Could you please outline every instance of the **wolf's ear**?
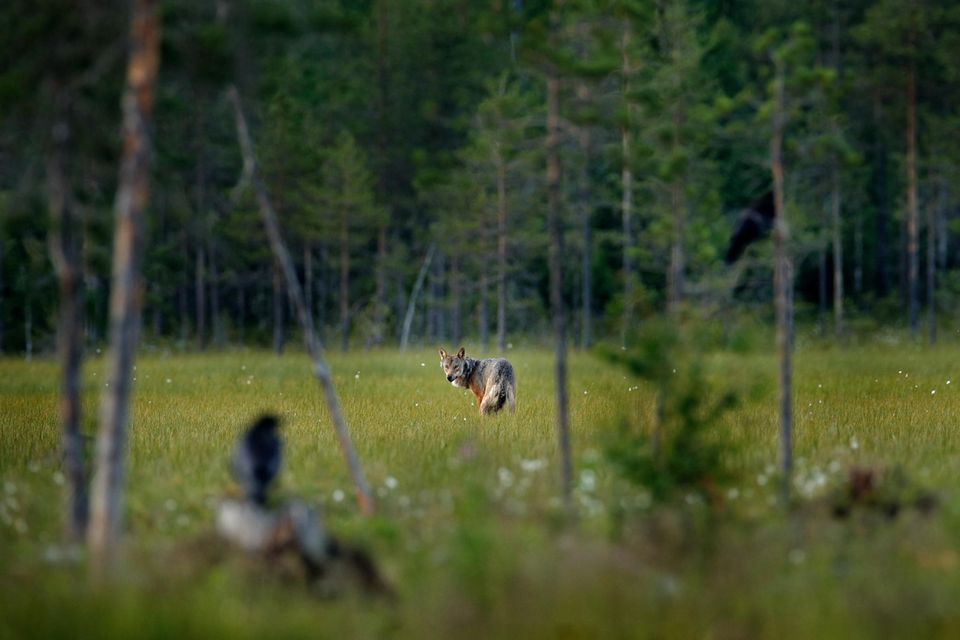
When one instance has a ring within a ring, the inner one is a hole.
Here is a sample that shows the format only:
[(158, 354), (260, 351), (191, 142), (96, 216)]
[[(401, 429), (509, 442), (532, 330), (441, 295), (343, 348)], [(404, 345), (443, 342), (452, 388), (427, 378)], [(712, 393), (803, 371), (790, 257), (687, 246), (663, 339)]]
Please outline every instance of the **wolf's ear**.
[(457, 353), (457, 358), (463, 359), (465, 355), (465, 350), (462, 346)]
[(447, 356), (447, 352), (442, 348), (440, 348), (439, 351), (440, 358), (443, 359)]

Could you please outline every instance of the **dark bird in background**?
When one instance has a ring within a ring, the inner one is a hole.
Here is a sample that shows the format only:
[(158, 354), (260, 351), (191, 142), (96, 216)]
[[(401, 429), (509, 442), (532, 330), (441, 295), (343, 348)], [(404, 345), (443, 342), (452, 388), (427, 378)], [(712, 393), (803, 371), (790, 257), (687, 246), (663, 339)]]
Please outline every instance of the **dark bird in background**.
[(749, 206), (740, 217), (730, 240), (725, 259), (726, 264), (730, 265), (737, 261), (749, 245), (767, 236), (772, 228), (775, 216), (773, 193), (768, 191)]
[(261, 506), (265, 505), (269, 489), (280, 470), (282, 462), (282, 442), (277, 432), (280, 423), (278, 417), (267, 414), (260, 417), (247, 431), (237, 444), (232, 459), (232, 471), (234, 479), (240, 484), (250, 501)]

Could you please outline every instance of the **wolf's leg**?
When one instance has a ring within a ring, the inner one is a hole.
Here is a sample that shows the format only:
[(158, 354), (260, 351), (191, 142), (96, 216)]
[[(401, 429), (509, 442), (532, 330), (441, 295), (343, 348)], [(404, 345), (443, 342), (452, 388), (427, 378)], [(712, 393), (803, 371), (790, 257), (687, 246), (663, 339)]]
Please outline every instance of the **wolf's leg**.
[(500, 389), (498, 385), (492, 385), (486, 392), (480, 404), (480, 413), (483, 415), (488, 415), (496, 412), (501, 408), (499, 404), (500, 394)]

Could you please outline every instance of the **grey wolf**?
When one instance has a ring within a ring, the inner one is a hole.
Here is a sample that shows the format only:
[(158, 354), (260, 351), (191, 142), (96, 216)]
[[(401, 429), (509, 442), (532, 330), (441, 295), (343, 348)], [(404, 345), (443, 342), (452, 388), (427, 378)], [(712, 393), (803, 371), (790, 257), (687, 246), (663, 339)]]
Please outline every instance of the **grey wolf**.
[(512, 415), (516, 410), (516, 379), (513, 366), (508, 360), (501, 358), (477, 359), (466, 357), (465, 349), (461, 347), (456, 355), (450, 355), (443, 348), (439, 348), (440, 364), (448, 381), (454, 386), (471, 390), (476, 397), (481, 415), (488, 415), (500, 411), (506, 406)]

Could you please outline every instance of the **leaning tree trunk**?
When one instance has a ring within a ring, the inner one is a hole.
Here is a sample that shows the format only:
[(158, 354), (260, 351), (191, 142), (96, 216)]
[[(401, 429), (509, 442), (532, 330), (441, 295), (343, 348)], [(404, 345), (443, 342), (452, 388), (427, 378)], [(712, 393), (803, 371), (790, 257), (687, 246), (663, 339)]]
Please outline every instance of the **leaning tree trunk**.
[(244, 161), (244, 174), (246, 181), (252, 183), (253, 188), (272, 251), (281, 266), (289, 296), (295, 308), (303, 330), (305, 345), (313, 365), (313, 372), (324, 392), (326, 404), (355, 488), (359, 509), (366, 515), (374, 515), (375, 505), (371, 491), (356, 451), (333, 384), (332, 375), (323, 355), (323, 348), (315, 333), (312, 317), (305, 304), (302, 289), (296, 275), (295, 267), (280, 233), (276, 215), (259, 172), (252, 142), (236, 88), (230, 87), (229, 96), (234, 108), (237, 132)]
[(112, 281), (110, 307), (110, 345), (107, 360), (107, 386), (101, 398), (96, 463), (92, 486), (91, 514), (88, 531), (92, 567), (96, 576), (102, 576), (116, 560), (120, 540), (125, 472), (125, 457), (133, 367), (143, 300), (143, 285), (141, 273), (143, 222), (148, 200), (155, 84), (159, 62), (159, 21), (154, 0), (134, 0), (132, 4), (130, 50), (123, 101), (123, 146), (116, 199)]
[(555, 338), (555, 372), (558, 446), (561, 459), (561, 487), (565, 507), (569, 510), (572, 506), (573, 471), (569, 427), (567, 381), (566, 317), (562, 294), (563, 233), (560, 206), (560, 179), (561, 173), (559, 153), (559, 103), (560, 81), (554, 72), (547, 78), (547, 131), (546, 146), (547, 164), (546, 179), (548, 206), (550, 244), (549, 251), (550, 285), (550, 299)]
[(907, 273), (908, 317), (911, 336), (916, 338), (919, 329), (918, 320), (918, 310), (919, 306), (918, 289), (919, 262), (918, 223), (917, 161), (916, 110), (916, 63), (911, 59), (907, 74), (906, 144), (907, 204), (906, 232), (907, 236)]
[[(68, 537), (80, 541), (85, 534), (88, 515), (88, 500), (81, 428), (81, 372), (83, 356), (82, 317), (83, 283), (80, 256), (81, 235), (67, 177), (67, 154), (70, 130), (66, 115), (61, 113), (52, 129), (52, 148), (47, 160), (47, 177), (49, 206), (51, 218), (50, 250), (59, 285), (59, 320), (57, 337), (61, 374), (60, 416), (63, 434), (63, 462), (65, 473), (65, 530)], [(58, 95), (57, 102), (66, 101), (65, 97)]]
[(771, 169), (774, 191), (775, 221), (773, 230), (775, 271), (776, 338), (779, 360), (780, 447), (781, 451), (782, 495), (785, 505), (789, 499), (793, 461), (792, 456), (792, 349), (793, 345), (792, 270), (788, 246), (789, 234), (784, 203), (784, 173), (782, 157), (782, 145), (785, 125), (784, 106), (785, 95), (783, 62), (777, 61), (776, 66), (773, 124), (770, 147)]

